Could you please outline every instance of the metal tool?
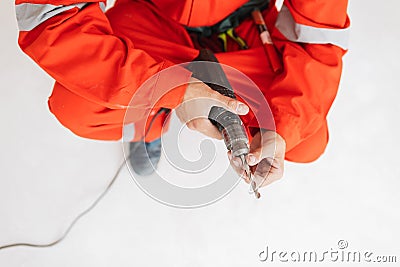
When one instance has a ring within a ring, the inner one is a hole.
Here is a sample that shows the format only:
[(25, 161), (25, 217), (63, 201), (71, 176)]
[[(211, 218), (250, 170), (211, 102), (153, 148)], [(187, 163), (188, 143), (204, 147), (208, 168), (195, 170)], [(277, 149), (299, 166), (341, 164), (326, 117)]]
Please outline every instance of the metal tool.
[[(241, 159), (242, 165), (248, 177), (249, 177), (251, 186), (256, 198), (260, 198), (260, 193), (258, 192), (256, 183), (253, 178), (248, 164), (246, 158), (250, 150), (248, 137), (243, 124), (239, 116), (219, 106), (213, 106), (210, 111), (208, 117), (210, 120), (218, 129), (222, 134), (226, 147), (232, 153), (232, 157), (237, 157)], [(219, 64), (207, 64), (206, 66), (202, 64), (191, 64), (187, 67), (192, 73), (193, 77), (205, 82), (209, 87), (223, 95), (236, 99), (234, 92), (222, 68)], [(193, 61), (205, 61), (219, 63), (213, 52), (207, 49), (201, 49), (198, 57)]]
[(241, 155), (240, 157), (242, 161), (242, 164), (244, 167), (245, 172), (247, 176), (250, 180), (250, 184), (252, 188), (252, 191), (257, 199), (260, 198), (261, 195), (260, 194), (258, 191), (257, 185), (253, 178), (253, 176), (250, 170), (250, 167), (247, 162), (244, 155)]

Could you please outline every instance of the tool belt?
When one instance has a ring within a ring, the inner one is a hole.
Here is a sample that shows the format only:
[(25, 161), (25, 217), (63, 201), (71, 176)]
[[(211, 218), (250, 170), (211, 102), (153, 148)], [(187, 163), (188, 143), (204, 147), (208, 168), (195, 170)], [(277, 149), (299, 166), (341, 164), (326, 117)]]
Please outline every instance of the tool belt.
[(210, 49), (214, 52), (222, 52), (227, 51), (227, 46), (228, 38), (232, 39), (239, 45), (241, 49), (248, 49), (246, 42), (236, 34), (234, 30), (244, 19), (251, 17), (251, 12), (256, 8), (260, 9), (261, 11), (266, 9), (268, 7), (270, 0), (250, 0), (221, 21), (212, 26), (194, 27), (186, 27), (186, 29), (190, 35), (197, 49), (206, 48)]

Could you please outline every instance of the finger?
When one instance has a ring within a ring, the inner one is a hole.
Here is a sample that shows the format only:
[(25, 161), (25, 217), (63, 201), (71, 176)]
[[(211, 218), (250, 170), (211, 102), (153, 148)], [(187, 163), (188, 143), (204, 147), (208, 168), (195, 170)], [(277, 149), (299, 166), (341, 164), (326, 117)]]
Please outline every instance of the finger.
[(263, 159), (268, 158), (274, 158), (275, 149), (273, 146), (273, 148), (266, 146), (265, 146), (250, 151), (250, 152), (247, 156), (247, 161), (250, 167), (251, 166), (255, 166), (260, 163)]
[[(277, 155), (276, 153), (278, 149), (277, 148), (277, 143), (274, 137), (273, 139), (261, 140), (262, 145), (255, 148), (252, 148), (250, 152), (247, 157), (247, 160), (250, 166), (254, 166), (260, 163), (261, 160), (265, 158), (273, 158)], [(261, 138), (265, 139), (267, 138), (263, 137)]]
[(231, 153), (229, 151), (228, 153), (228, 157), (230, 161), (230, 163), (235, 172), (248, 183), (249, 183), (249, 179), (247, 176), (243, 167), (243, 165), (240, 158), (236, 157), (232, 157)]
[(260, 150), (258, 148), (257, 150), (250, 152), (247, 156), (247, 161), (249, 165), (250, 166), (254, 166), (258, 164), (261, 160), (262, 159), (261, 154), (262, 154)]
[(232, 159), (232, 152), (231, 151), (227, 151), (227, 155), (230, 162)]
[(268, 177), (263, 178), (262, 181), (257, 183), (258, 188), (265, 187), (281, 179), (282, 177), (280, 173), (276, 173), (273, 171), (272, 171), (266, 176)]
[(257, 168), (254, 173), (254, 177), (256, 181), (258, 187), (263, 187), (268, 185), (282, 178), (283, 176), (283, 161), (281, 166), (281, 164), (278, 160), (269, 158), (270, 159), (263, 159), (257, 166)]
[(246, 115), (249, 111), (249, 107), (245, 104), (244, 103), (232, 98), (225, 96), (221, 94), (217, 93), (217, 98), (221, 103), (222, 104), (221, 106), (230, 111), (239, 115)]
[(247, 159), (256, 180), (258, 187), (265, 186), (283, 177), (284, 164), (285, 150), (285, 143), (283, 139), (276, 133), (272, 131), (264, 132), (260, 139), (253, 139), (251, 146), (251, 151), (248, 156)]
[(213, 104), (213, 106), (219, 106), (224, 108), (236, 114), (241, 115), (246, 115), (249, 111), (249, 107), (245, 104), (242, 102), (237, 100), (230, 97), (225, 96), (216, 91), (215, 91), (208, 86), (206, 84), (205, 90), (207, 90), (210, 97), (215, 99), (216, 100)]
[(205, 86), (205, 90), (207, 90), (209, 95), (217, 100), (217, 104), (216, 102), (215, 105), (220, 106), (236, 114), (241, 115), (246, 115), (249, 111), (249, 107), (245, 104), (242, 102), (237, 100), (230, 97), (225, 96), (216, 91), (215, 91), (208, 86), (208, 85), (204, 84)]
[(187, 123), (188, 128), (192, 130), (195, 130), (207, 136), (212, 138), (221, 140), (222, 139), (222, 135), (217, 128), (213, 125), (209, 119), (203, 118), (197, 118)]

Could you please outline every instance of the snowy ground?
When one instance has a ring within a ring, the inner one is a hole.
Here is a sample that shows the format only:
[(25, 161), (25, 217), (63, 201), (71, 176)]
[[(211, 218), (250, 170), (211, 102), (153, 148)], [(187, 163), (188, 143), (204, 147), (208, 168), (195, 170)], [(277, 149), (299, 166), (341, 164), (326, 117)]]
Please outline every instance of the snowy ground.
[[(378, 7), (375, 1), (350, 1), (349, 11), (352, 21), (351, 49), (345, 58), (345, 66), (340, 91), (329, 116), (330, 126), (330, 143), (326, 152), (317, 162), (305, 165), (287, 163), (284, 179), (263, 190), (263, 196), (258, 202), (247, 194), (247, 186), (241, 184), (228, 196), (215, 204), (200, 209), (186, 210), (164, 206), (145, 195), (135, 184), (125, 168), (109, 193), (93, 211), (79, 221), (64, 241), (55, 247), (43, 249), (21, 247), (0, 251), (0, 266), (42, 266), (242, 266), (291, 265), (290, 263), (260, 262), (257, 255), (268, 245), (270, 250), (285, 251), (336, 251), (340, 239), (348, 242), (347, 251), (373, 252), (373, 255), (395, 255), (400, 263), (399, 227), (400, 217), (398, 209), (400, 178), (400, 166), (397, 154), (398, 145), (396, 136), (400, 136), (399, 116), (400, 53), (398, 47), (400, 36), (398, 14), (400, 3), (394, 0), (384, 2)], [(100, 194), (111, 178), (123, 158), (120, 143), (97, 142), (78, 138), (62, 127), (48, 111), (46, 101), (51, 91), (52, 80), (22, 53), (16, 45), (17, 31), (12, 1), (4, 1), (0, 13), (1, 36), (0, 67), (1, 126), (0, 158), (2, 173), (0, 179), (0, 245), (17, 242), (47, 243), (53, 241), (65, 230), (76, 215), (87, 207)], [(191, 145), (194, 140), (182, 138)], [(292, 263), (296, 266), (305, 266), (309, 264)], [(159, 167), (166, 168), (164, 159)]]

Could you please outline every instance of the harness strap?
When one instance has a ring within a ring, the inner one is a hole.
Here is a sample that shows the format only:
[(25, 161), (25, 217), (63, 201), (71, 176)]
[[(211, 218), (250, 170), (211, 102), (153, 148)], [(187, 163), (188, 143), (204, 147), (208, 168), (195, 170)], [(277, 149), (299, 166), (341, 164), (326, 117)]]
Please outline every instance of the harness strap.
[(270, 0), (251, 0), (246, 3), (228, 16), (216, 24), (211, 26), (195, 27), (186, 27), (187, 31), (196, 33), (200, 35), (200, 37), (209, 37), (214, 34), (226, 33), (228, 30), (236, 28), (244, 19), (250, 16), (252, 11), (256, 8), (263, 10), (267, 8), (269, 4)]

